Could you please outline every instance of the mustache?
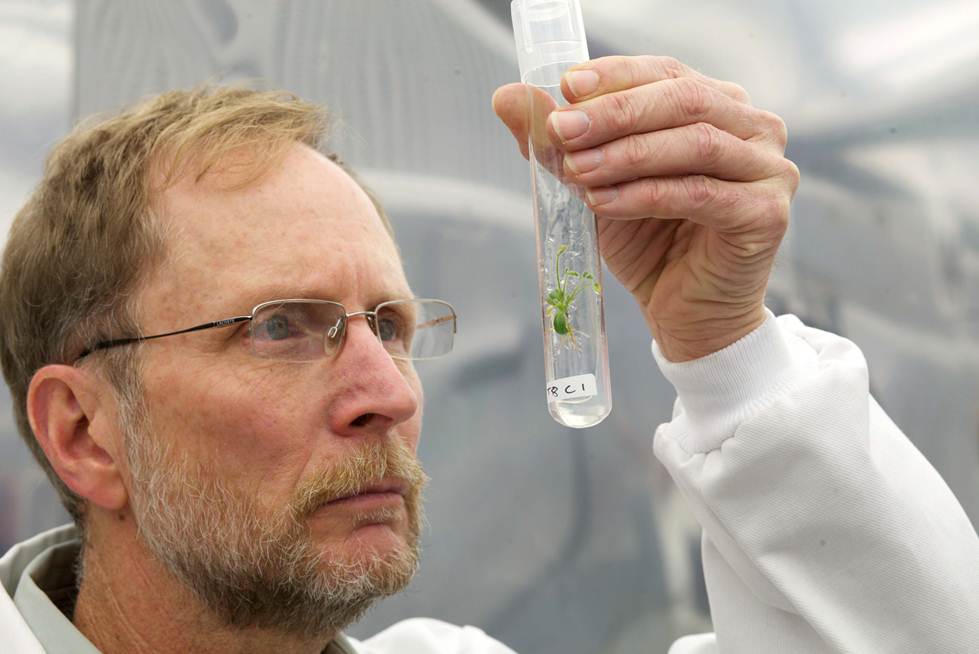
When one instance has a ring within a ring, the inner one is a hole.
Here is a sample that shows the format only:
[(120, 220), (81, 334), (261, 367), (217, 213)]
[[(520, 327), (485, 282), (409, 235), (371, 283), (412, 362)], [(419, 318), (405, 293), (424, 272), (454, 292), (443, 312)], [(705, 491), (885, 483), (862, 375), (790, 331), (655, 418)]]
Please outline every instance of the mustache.
[(429, 480), (416, 456), (400, 439), (391, 438), (380, 441), (373, 441), (365, 444), (362, 449), (342, 462), (321, 471), (300, 484), (291, 503), (293, 516), (298, 520), (304, 519), (325, 503), (365, 492), (369, 488), (385, 482), (397, 482), (405, 487), (405, 499), (409, 506), (418, 499)]

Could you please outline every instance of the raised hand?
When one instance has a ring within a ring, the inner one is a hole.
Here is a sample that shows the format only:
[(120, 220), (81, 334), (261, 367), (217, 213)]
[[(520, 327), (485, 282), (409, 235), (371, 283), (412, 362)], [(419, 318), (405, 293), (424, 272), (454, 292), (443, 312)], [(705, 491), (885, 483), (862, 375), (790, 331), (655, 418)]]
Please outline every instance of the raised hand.
[[(704, 76), (670, 57), (605, 57), (574, 67), (562, 80), (562, 92), (571, 104), (551, 112), (547, 119), (547, 137), (563, 154), (562, 179), (583, 187), (589, 205), (597, 215), (600, 250), (608, 268), (635, 297), (663, 354), (672, 361), (690, 360), (715, 352), (744, 336), (765, 321), (763, 299), (777, 249), (789, 223), (789, 205), (799, 182), (798, 168), (784, 157), (787, 131), (781, 118), (752, 106), (746, 92), (737, 85)], [(527, 88), (518, 83), (499, 88), (493, 99), (494, 110), (512, 131), (526, 157), (532, 106)]]

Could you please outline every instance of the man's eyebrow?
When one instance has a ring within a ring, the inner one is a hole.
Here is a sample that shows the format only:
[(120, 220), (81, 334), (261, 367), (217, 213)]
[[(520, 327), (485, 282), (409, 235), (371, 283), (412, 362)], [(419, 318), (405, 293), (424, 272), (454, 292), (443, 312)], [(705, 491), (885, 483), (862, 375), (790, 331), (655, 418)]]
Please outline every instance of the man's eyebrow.
[[(257, 290), (248, 292), (242, 301), (234, 304), (237, 309), (231, 309), (232, 313), (239, 308), (242, 315), (246, 314), (259, 304), (278, 299), (314, 299), (335, 301), (345, 305), (348, 311), (353, 310), (353, 306), (343, 302), (342, 293), (337, 292), (327, 293), (310, 287), (273, 285)], [(397, 290), (393, 287), (383, 291), (372, 293), (369, 297), (366, 308), (371, 309), (384, 302), (402, 299), (412, 299), (414, 295), (410, 289)]]
[(368, 305), (373, 308), (382, 303), (393, 300), (411, 299), (415, 297), (409, 288), (404, 290), (398, 291), (388, 290), (388, 291), (376, 296), (371, 296), (371, 300)]

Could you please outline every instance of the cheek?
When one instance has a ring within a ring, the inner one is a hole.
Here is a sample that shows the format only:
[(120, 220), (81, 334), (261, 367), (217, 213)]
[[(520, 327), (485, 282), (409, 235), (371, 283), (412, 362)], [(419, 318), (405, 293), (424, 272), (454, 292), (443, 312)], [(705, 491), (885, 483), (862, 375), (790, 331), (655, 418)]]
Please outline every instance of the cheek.
[(192, 459), (200, 462), (237, 488), (283, 487), (283, 492), (288, 493), (309, 458), (315, 438), (313, 421), (314, 403), (308, 398), (299, 398), (294, 394), (283, 390), (283, 381), (267, 371), (247, 379), (240, 375), (214, 372), (213, 366), (211, 371), (176, 371), (172, 376), (162, 375), (146, 388), (157, 436), (171, 442), (176, 452), (188, 452)]

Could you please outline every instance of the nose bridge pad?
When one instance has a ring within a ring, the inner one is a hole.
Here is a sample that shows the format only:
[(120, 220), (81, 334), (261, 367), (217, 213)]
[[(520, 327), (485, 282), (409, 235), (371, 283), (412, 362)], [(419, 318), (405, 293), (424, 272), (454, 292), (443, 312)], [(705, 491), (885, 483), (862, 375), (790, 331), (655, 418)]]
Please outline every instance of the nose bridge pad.
[(338, 319), (337, 323), (327, 330), (324, 340), (324, 348), (329, 352), (329, 343), (335, 343), (332, 354), (337, 354), (343, 346), (346, 338), (349, 325), (351, 319), (360, 316), (364, 318), (375, 337), (380, 341), (380, 337), (378, 329), (377, 317), (376, 313), (369, 311), (363, 311), (348, 313)]
[(346, 320), (346, 316), (340, 316), (337, 320), (325, 333), (323, 343), (324, 352), (328, 354), (335, 354), (339, 351), (346, 334), (345, 324)]

